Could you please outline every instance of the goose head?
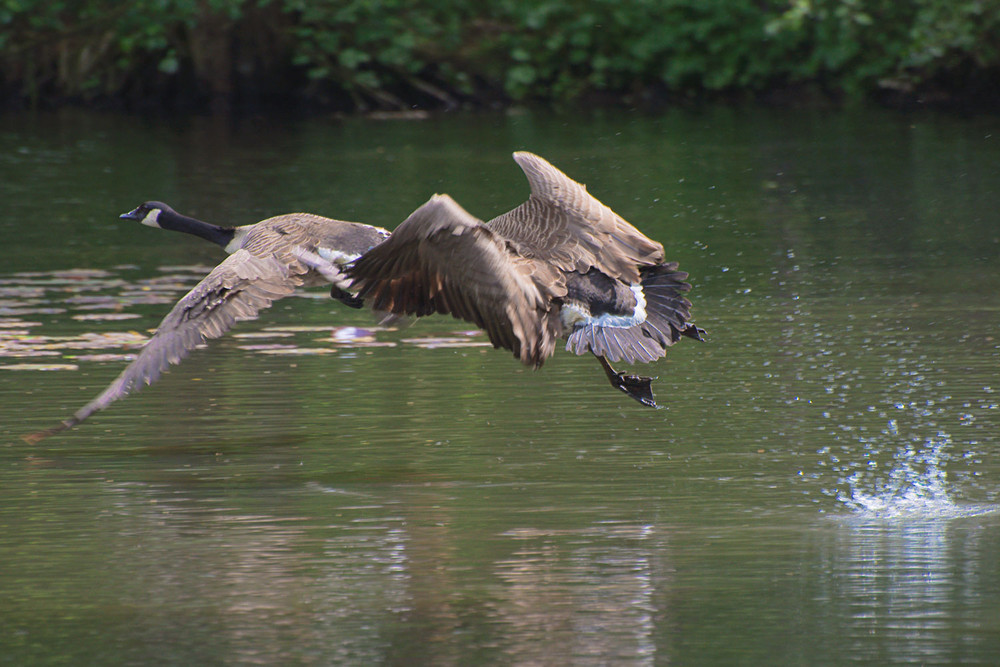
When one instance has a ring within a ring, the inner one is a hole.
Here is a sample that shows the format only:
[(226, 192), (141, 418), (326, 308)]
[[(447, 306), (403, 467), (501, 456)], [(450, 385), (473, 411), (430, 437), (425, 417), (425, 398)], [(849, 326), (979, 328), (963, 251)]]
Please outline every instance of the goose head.
[(157, 228), (161, 227), (159, 220), (160, 215), (165, 212), (172, 214), (176, 213), (170, 206), (164, 203), (156, 201), (147, 201), (131, 211), (120, 215), (120, 219), (139, 221), (141, 224)]

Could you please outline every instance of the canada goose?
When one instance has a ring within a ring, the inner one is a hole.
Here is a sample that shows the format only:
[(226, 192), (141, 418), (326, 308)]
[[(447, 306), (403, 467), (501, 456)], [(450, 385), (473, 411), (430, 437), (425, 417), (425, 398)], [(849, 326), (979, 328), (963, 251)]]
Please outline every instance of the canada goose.
[(663, 245), (652, 241), (544, 159), (526, 151), (512, 155), (527, 177), (532, 192), (527, 202), (483, 224), (446, 195), (436, 195), (407, 218), (390, 237), (345, 268), (359, 294), (374, 309), (401, 315), (448, 313), (483, 327), (495, 347), (508, 349), (526, 365), (537, 368), (554, 352), (556, 338), (567, 337), (566, 348), (579, 355), (589, 351), (598, 358), (612, 385), (646, 406), (657, 407), (651, 389), (651, 378), (615, 372), (608, 361), (653, 362), (683, 336), (703, 340), (703, 331), (689, 321), (690, 302), (682, 295), (691, 289), (676, 262), (665, 263)]
[[(276, 300), (290, 295), (298, 287), (333, 282), (332, 294), (349, 305), (359, 308), (362, 303), (344, 289), (351, 284), (339, 269), (386, 238), (387, 230), (363, 224), (336, 220), (306, 213), (292, 213), (269, 218), (254, 224), (236, 227), (220, 227), (178, 213), (162, 202), (150, 201), (119, 217), (150, 226), (192, 234), (219, 244), (230, 254), (172, 308), (139, 354), (101, 394), (70, 417), (54, 427), (24, 436), (28, 442), (35, 442), (79, 423), (145, 384), (151, 384), (172, 364), (177, 364), (195, 347), (228, 331), (237, 319), (252, 319)], [(325, 268), (321, 274), (302, 261), (302, 257), (322, 261)]]

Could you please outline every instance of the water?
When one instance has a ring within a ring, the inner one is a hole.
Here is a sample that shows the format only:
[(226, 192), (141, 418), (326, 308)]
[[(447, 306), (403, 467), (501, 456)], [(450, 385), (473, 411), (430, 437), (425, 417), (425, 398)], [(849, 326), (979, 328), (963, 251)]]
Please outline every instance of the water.
[[(994, 118), (715, 109), (647, 117), (636, 114), (445, 116), (424, 122), (146, 120), (84, 114), (0, 118), (0, 325), (0, 660), (12, 664), (994, 664), (1000, 652), (998, 445), (998, 151)], [(482, 218), (510, 208), (526, 196), (525, 182), (508, 154), (529, 149), (551, 160), (655, 239), (692, 275), (694, 311), (710, 342), (685, 341), (649, 370), (664, 411), (645, 410), (609, 388), (596, 362), (560, 352), (533, 373), (455, 319), (437, 318), (392, 331), (316, 292), (283, 301), (191, 357), (156, 384), (33, 448), (17, 438), (69, 415), (109, 383), (175, 299), (221, 258), (200, 241), (117, 221), (117, 215), (152, 197), (207, 220), (240, 224), (296, 209), (393, 227), (434, 192), (447, 192)]]

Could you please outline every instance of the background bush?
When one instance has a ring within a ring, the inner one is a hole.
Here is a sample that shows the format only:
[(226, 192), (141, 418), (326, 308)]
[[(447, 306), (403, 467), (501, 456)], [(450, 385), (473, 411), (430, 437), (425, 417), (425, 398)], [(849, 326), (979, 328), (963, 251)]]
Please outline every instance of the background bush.
[(941, 99), (996, 101), (1000, 66), (1000, 3), (987, 0), (562, 0), (263, 0), (0, 0), (0, 89), (7, 106), (76, 103), (176, 109), (215, 106), (301, 105), (352, 110), (503, 104), (518, 101), (564, 105), (592, 100), (631, 104), (645, 100), (724, 95), (754, 95), (807, 88), (856, 99), (891, 95), (935, 95)]

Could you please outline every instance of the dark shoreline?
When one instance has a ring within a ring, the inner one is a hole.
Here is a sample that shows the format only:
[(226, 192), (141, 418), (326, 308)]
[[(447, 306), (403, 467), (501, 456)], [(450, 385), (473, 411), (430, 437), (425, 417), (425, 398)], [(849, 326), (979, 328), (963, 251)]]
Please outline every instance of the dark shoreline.
[(10, 113), (72, 109), (145, 115), (216, 115), (240, 117), (259, 116), (277, 117), (284, 116), (305, 118), (328, 115), (390, 119), (414, 119), (450, 112), (500, 112), (525, 109), (561, 112), (625, 109), (653, 114), (675, 108), (696, 109), (700, 107), (720, 104), (736, 106), (750, 105), (783, 109), (838, 109), (856, 106), (871, 106), (906, 112), (925, 110), (966, 115), (986, 115), (1000, 113), (1000, 83), (987, 80), (976, 86), (957, 90), (940, 86), (924, 86), (917, 90), (883, 87), (863, 97), (849, 96), (839, 91), (830, 91), (810, 83), (779, 86), (761, 91), (667, 91), (658, 86), (651, 86), (637, 94), (621, 95), (604, 91), (588, 93), (569, 101), (547, 100), (522, 101), (509, 99), (498, 93), (477, 97), (455, 97), (453, 103), (442, 103), (438, 100), (398, 98), (405, 103), (394, 107), (351, 108), (350, 99), (302, 96), (274, 96), (249, 98), (239, 95), (177, 99), (153, 98), (138, 101), (130, 98), (105, 96), (87, 99), (76, 96), (49, 95), (32, 100), (6, 95), (0, 100), (0, 113)]

